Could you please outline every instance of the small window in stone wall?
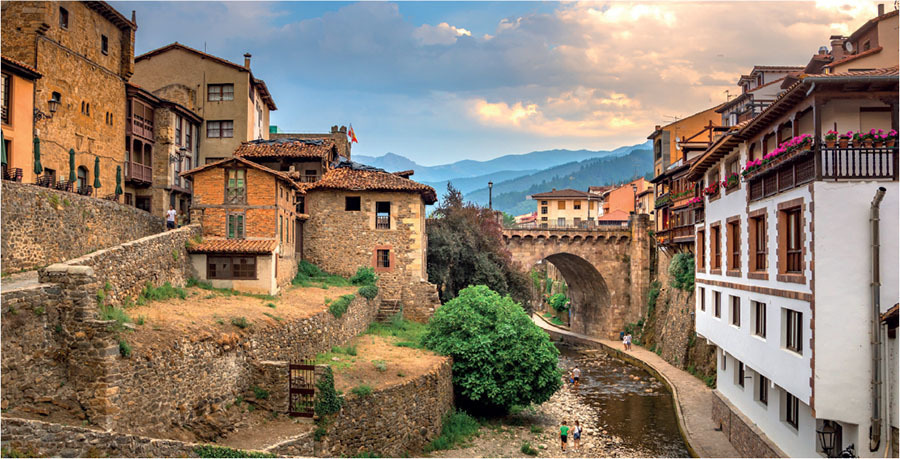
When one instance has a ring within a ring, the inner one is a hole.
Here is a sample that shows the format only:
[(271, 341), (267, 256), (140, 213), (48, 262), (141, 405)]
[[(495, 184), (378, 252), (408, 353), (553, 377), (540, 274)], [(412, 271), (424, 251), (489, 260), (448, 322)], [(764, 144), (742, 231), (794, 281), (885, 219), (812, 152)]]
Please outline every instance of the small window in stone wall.
[(391, 229), (390, 218), (390, 202), (376, 202), (375, 208), (376, 214), (376, 229)]
[(361, 197), (357, 196), (346, 196), (345, 199), (345, 211), (361, 211)]
[(379, 249), (377, 252), (376, 263), (377, 261), (376, 267), (381, 268), (391, 268), (390, 259), (390, 250)]
[(101, 35), (101, 51), (104, 55), (108, 55), (109, 49), (108, 37), (105, 35)]
[(59, 26), (63, 29), (68, 29), (69, 25), (69, 15), (68, 11), (64, 8), (60, 7), (59, 10)]

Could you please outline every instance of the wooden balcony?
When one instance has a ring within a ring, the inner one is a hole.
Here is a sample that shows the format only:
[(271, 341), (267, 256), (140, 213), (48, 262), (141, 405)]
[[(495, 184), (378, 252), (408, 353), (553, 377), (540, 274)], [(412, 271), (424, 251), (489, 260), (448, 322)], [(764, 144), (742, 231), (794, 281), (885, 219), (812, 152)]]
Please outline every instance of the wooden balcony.
[(130, 161), (125, 161), (125, 178), (126, 182), (131, 182), (141, 184), (150, 184), (152, 181), (152, 167), (150, 166), (137, 163)]
[(695, 228), (693, 223), (688, 225), (683, 225), (661, 230), (656, 233), (657, 239), (657, 243), (661, 245), (688, 244), (693, 244), (695, 236)]
[(314, 183), (318, 181), (320, 176), (316, 175), (299, 175), (298, 179), (296, 180), (302, 183)]
[(849, 147), (845, 148), (836, 147), (832, 148), (822, 148), (819, 158), (821, 163), (821, 179), (889, 179), (898, 180), (898, 156), (897, 147)]

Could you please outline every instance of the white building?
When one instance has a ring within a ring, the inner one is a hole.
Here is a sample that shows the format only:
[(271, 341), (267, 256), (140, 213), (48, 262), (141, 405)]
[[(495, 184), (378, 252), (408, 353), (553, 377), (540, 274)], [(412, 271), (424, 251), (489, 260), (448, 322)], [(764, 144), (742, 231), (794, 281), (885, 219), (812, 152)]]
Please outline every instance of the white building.
[[(691, 167), (688, 178), (699, 181), (712, 193), (706, 197), (705, 221), (697, 223), (696, 324), (697, 333), (718, 347), (717, 406), (713, 413), (740, 452), (748, 456), (785, 455), (795, 457), (825, 456), (817, 431), (836, 431), (832, 456), (852, 444), (857, 455), (883, 457), (896, 429), (896, 416), (888, 408), (895, 405), (896, 382), (884, 376), (897, 373), (885, 362), (897, 354), (881, 350), (877, 359), (872, 342), (873, 329), (881, 329), (881, 315), (898, 302), (900, 231), (897, 147), (827, 148), (823, 139), (829, 129), (843, 132), (898, 129), (898, 67), (891, 68), (857, 72), (794, 76), (782, 94), (751, 120), (737, 125), (713, 143)], [(880, 206), (880, 246), (873, 249), (871, 214), (873, 200), (881, 187), (884, 191)], [(873, 306), (873, 292), (873, 250), (880, 253), (880, 303)], [(812, 142), (771, 157), (781, 145), (806, 134)], [(747, 162), (769, 158), (768, 163), (741, 177)], [(726, 180), (734, 172), (739, 176), (726, 186), (709, 187)]]

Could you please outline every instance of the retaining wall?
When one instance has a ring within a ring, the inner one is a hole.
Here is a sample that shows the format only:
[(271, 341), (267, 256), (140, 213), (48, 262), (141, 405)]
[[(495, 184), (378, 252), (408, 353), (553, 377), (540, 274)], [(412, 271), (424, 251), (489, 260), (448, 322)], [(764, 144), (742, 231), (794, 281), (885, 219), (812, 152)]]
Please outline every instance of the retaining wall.
[(2, 251), (2, 269), (4, 273), (32, 269), (80, 256), (90, 252), (160, 232), (164, 230), (164, 219), (133, 207), (102, 199), (3, 180), (2, 185), (2, 227), (0, 231), (0, 247)]
[(720, 395), (719, 391), (713, 391), (712, 419), (721, 426), (723, 432), (734, 447), (743, 457), (764, 457), (768, 458), (787, 457), (778, 447), (774, 445), (762, 431)]

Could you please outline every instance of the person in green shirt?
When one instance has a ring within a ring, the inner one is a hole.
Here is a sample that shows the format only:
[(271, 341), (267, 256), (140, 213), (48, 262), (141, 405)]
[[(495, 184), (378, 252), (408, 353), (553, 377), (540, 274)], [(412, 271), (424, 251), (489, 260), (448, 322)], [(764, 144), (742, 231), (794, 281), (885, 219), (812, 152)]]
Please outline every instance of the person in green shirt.
[(564, 420), (561, 425), (560, 430), (561, 449), (564, 453), (566, 450), (567, 437), (569, 429), (565, 420)]

